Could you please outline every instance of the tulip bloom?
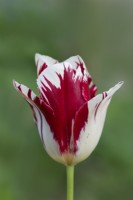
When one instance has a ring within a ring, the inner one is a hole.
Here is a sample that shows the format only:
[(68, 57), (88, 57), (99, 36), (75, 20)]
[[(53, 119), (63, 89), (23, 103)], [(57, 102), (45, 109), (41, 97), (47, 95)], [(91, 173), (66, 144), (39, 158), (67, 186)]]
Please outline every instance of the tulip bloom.
[(119, 82), (119, 83), (109, 90), (102, 93), (96, 96), (97, 87), (94, 84), (90, 75), (87, 70), (84, 62), (80, 56), (75, 56), (68, 59), (60, 63), (56, 60), (50, 57), (38, 54), (36, 54), (35, 59), (37, 70), (37, 83), (40, 95), (37, 97), (32, 90), (23, 85), (18, 83), (14, 80), (14, 85), (18, 92), (22, 94), (25, 99), (30, 105), (33, 111), (34, 119), (39, 132), (40, 137), (47, 153), (55, 160), (66, 165), (74, 165), (87, 158), (92, 152), (95, 148), (100, 138), (102, 131), (108, 106), (114, 93), (122, 86), (123, 82)]

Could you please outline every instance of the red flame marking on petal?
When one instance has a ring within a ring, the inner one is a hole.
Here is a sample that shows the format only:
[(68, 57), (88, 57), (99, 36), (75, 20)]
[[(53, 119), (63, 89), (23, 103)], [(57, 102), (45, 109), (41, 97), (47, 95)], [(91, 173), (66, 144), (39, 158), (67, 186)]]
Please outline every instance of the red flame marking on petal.
[(31, 100), (31, 91), (32, 93), (31, 89), (28, 89), (28, 93), (27, 95)]
[[(89, 113), (88, 106), (88, 105), (89, 104), (85, 103), (76, 114), (74, 126), (74, 141), (76, 142), (78, 139), (82, 129), (84, 130), (85, 128), (86, 123), (87, 123)], [(74, 152), (78, 151), (77, 150), (77, 146), (75, 144), (74, 148)]]
[(77, 68), (80, 67), (82, 73), (84, 76), (84, 70), (85, 70), (83, 62), (82, 63), (78, 57), (79, 62), (76, 62), (77, 66)]
[(107, 97), (107, 93), (105, 92), (103, 92), (102, 95), (102, 99), (96, 106), (94, 117), (96, 120), (96, 116), (99, 108), (103, 100)]
[[(75, 72), (76, 71), (69, 68), (65, 69), (64, 70), (64, 77), (63, 77), (59, 74), (56, 75), (58, 76), (60, 83), (60, 87), (58, 88), (54, 85), (45, 77), (44, 77), (49, 87), (48, 87), (42, 82), (41, 91), (45, 92), (45, 94), (49, 102), (49, 106), (53, 109), (54, 115), (44, 114), (52, 132), (55, 139), (58, 143), (60, 148), (61, 153), (76, 149), (76, 140), (78, 139), (80, 131), (76, 131), (74, 138), (73, 145), (71, 141), (72, 135), (72, 120), (74, 120), (76, 113), (79, 109), (88, 99), (88, 97), (84, 98), (83, 97), (82, 93), (83, 87), (86, 87), (87, 89), (84, 90), (88, 90), (88, 86), (87, 82), (83, 84), (82, 79), (78, 79), (78, 78), (74, 80), (73, 77)], [(77, 129), (80, 130), (82, 126), (83, 128), (84, 126), (84, 122), (85, 118), (82, 119), (84, 120), (80, 120), (80, 128)]]
[(44, 63), (39, 70), (38, 74), (40, 75), (44, 70), (48, 67), (46, 63)]
[(20, 92), (23, 91), (21, 89), (21, 85), (20, 85), (18, 86), (17, 87)]

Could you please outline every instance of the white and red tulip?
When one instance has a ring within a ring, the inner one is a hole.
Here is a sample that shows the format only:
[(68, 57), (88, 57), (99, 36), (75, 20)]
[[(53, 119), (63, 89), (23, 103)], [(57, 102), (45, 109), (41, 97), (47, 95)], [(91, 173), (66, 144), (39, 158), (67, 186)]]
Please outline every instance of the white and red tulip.
[(102, 132), (103, 127), (108, 106), (114, 93), (122, 86), (123, 82), (121, 82), (116, 85), (108, 91), (102, 93), (96, 96), (95, 96), (97, 89), (93, 83), (90, 75), (87, 70), (84, 62), (80, 56), (75, 56), (70, 58), (65, 61), (60, 63), (56, 60), (50, 57), (36, 54), (35, 58), (37, 69), (38, 78), (37, 79), (37, 83), (40, 94), (40, 98), (36, 96), (33, 91), (25, 86), (14, 81), (14, 86), (23, 96), (30, 105), (33, 111), (34, 119), (36, 124), (43, 144), (47, 152), (53, 159), (66, 165), (74, 165), (81, 161), (85, 159), (89, 156), (96, 146), (98, 142)]

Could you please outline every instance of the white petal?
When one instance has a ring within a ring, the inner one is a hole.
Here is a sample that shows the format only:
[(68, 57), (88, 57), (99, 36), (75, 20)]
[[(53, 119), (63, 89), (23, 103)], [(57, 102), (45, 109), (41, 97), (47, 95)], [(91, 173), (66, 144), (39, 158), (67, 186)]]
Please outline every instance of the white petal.
[[(79, 139), (77, 142), (78, 151), (77, 151), (74, 162), (77, 163), (85, 159), (90, 155), (97, 145), (101, 135), (104, 124), (105, 119), (108, 106), (111, 100), (112, 95), (122, 86), (123, 82), (120, 82), (112, 88), (107, 92), (98, 95), (92, 99), (88, 102), (88, 106), (89, 112), (88, 117), (88, 121), (84, 130), (81, 131)], [(107, 96), (102, 94), (105, 94), (107, 93)], [(97, 113), (96, 114), (96, 109), (97, 109)], [(97, 107), (97, 105), (99, 105), (98, 108)], [(103, 97), (104, 95), (104, 99)]]
[(39, 75), (41, 71), (42, 73), (42, 70), (41, 69), (44, 64), (47, 66), (50, 66), (56, 63), (57, 63), (59, 62), (51, 57), (43, 55), (36, 53), (35, 56), (35, 61), (37, 68), (37, 74)]

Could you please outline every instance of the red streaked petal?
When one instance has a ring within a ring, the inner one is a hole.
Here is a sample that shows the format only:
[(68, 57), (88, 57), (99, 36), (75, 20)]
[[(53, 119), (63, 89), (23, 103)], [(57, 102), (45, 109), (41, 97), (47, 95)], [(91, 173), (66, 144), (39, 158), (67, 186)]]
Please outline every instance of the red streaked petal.
[(74, 56), (67, 59), (64, 63), (70, 63), (70, 64), (73, 69), (74, 71), (75, 69), (75, 79), (82, 76), (83, 80), (86, 80), (87, 81), (90, 76), (87, 70), (84, 62), (80, 56), (78, 55), (76, 56)]
[(112, 97), (115, 92), (122, 86), (124, 82), (120, 81), (122, 82), (120, 82), (113, 87), (109, 90), (102, 93), (103, 94), (98, 95), (97, 99), (97, 103), (95, 99), (96, 97), (90, 101), (90, 107), (89, 105), (90, 109), (92, 109), (91, 107), (94, 107), (94, 103), (96, 103), (95, 108), (94, 116), (96, 119), (97, 113), (98, 113), (100, 109), (99, 108), (104, 106), (109, 100), (111, 100)]
[(17, 83), (19, 82), (13, 81), (14, 86), (17, 91), (22, 94), (22, 95), (29, 104), (32, 109), (34, 118), (34, 120), (38, 128), (40, 136), (43, 142), (42, 127), (42, 117), (41, 112), (38, 106), (39, 102), (39, 98), (35, 95), (33, 91), (24, 85), (22, 84)]
[[(111, 100), (113, 94), (122, 86), (123, 82), (120, 82), (108, 91), (98, 95), (92, 99), (88, 102), (88, 111), (89, 109), (87, 120), (86, 119), (87, 122), (83, 128), (81, 129), (79, 137), (77, 140), (77, 150), (75, 154), (74, 163), (77, 163), (85, 159), (90, 155), (97, 145), (101, 135), (108, 107)], [(82, 113), (80, 110), (81, 114), (81, 119), (82, 117)], [(80, 112), (78, 116), (80, 119)], [(98, 104), (98, 109), (97, 107)]]
[(16, 90), (24, 96), (25, 99), (26, 97), (26, 99), (29, 103), (32, 102), (34, 103), (35, 98), (37, 98), (37, 97), (32, 90), (25, 86), (26, 85), (21, 84), (16, 81), (13, 81), (13, 84)]
[(73, 56), (69, 58), (66, 60), (64, 61), (70, 63), (74, 70), (76, 70), (79, 66), (81, 69), (82, 73), (84, 73), (84, 71), (86, 68), (85, 64), (81, 57), (78, 55), (77, 56)]
[[(75, 77), (78, 77), (80, 73), (81, 75), (82, 73), (83, 81), (83, 95), (84, 97), (87, 101), (95, 96), (97, 89), (96, 85), (93, 82), (90, 74), (89, 73), (83, 60), (79, 55), (71, 57), (64, 62), (66, 62), (70, 63), (73, 68), (74, 69), (76, 70)], [(89, 91), (88, 89), (89, 86)], [(87, 85), (86, 83), (87, 81)]]
[(54, 117), (53, 119), (53, 112), (51, 108), (43, 102), (39, 100), (39, 99), (30, 89), (23, 85), (18, 83), (19, 82), (14, 81), (13, 83), (15, 88), (18, 92), (22, 94), (25, 99), (29, 104), (32, 109), (34, 117), (34, 119), (38, 129), (40, 137), (47, 152), (52, 158), (59, 162), (64, 163), (64, 160), (61, 155), (58, 143), (56, 141), (54, 138), (49, 125), (47, 121), (55, 119)]
[(33, 91), (24, 85), (22, 84), (17, 83), (19, 82), (13, 81), (14, 86), (17, 91), (22, 94), (22, 95), (29, 104), (32, 109), (34, 118), (34, 120), (38, 128), (40, 136), (43, 142), (45, 141), (43, 141), (42, 124), (42, 112), (44, 112), (46, 116), (47, 115), (50, 113), (52, 113), (52, 111), (49, 106), (48, 106), (43, 102), (41, 102), (39, 98), (35, 95)]
[(63, 79), (64, 73), (64, 67), (63, 63), (58, 63), (60, 64), (56, 64), (52, 66), (50, 66), (44, 70), (42, 74), (41, 72), (41, 75), (38, 77), (37, 82), (39, 88), (40, 90), (40, 85), (43, 85), (41, 84), (42, 82), (45, 87), (46, 90), (47, 88), (51, 90), (50, 85), (48, 82), (49, 82), (57, 88), (60, 87), (60, 78), (58, 77), (62, 77)]
[(47, 100), (47, 104), (52, 108), (55, 116), (56, 116), (55, 120), (53, 120), (49, 119), (49, 123), (51, 127), (51, 129), (54, 135), (54, 137), (58, 142), (59, 143), (61, 152), (70, 151), (71, 136), (72, 130), (72, 122), (75, 117), (77, 111), (86, 101), (83, 96), (82, 93), (82, 78), (76, 78), (75, 80), (75, 70), (73, 70), (70, 64), (71, 63), (64, 63), (56, 64), (56, 65), (48, 67), (38, 78), (37, 83), (43, 97)]
[(47, 67), (52, 65), (56, 63), (57, 63), (59, 62), (51, 57), (43, 55), (36, 53), (35, 56), (35, 61), (37, 68), (37, 74), (40, 75)]
[(85, 129), (86, 124), (88, 119), (89, 111), (88, 106), (88, 102), (86, 103), (82, 106), (81, 107), (77, 112), (75, 117), (73, 129), (73, 134), (74, 142), (73, 140), (74, 146), (74, 152), (78, 151), (77, 150), (77, 146), (76, 143), (79, 138), (79, 136), (81, 132), (82, 129)]

